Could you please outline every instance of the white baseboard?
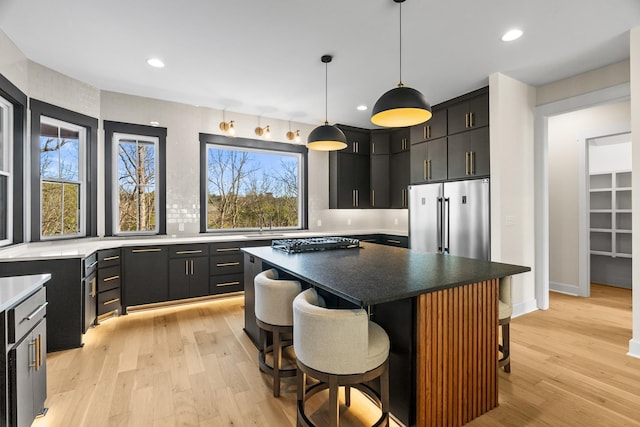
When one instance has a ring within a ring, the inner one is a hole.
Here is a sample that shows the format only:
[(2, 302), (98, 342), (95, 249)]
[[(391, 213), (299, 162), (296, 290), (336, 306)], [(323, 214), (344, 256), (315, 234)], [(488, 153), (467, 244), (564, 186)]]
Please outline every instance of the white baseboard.
[(626, 354), (633, 357), (640, 358), (640, 339), (631, 339), (629, 342), (629, 352)]
[(512, 317), (513, 318), (532, 312), (538, 310), (537, 303), (535, 299), (513, 304)]
[(580, 290), (578, 286), (574, 285), (567, 284), (554, 282), (549, 282), (549, 290), (576, 296), (581, 296)]

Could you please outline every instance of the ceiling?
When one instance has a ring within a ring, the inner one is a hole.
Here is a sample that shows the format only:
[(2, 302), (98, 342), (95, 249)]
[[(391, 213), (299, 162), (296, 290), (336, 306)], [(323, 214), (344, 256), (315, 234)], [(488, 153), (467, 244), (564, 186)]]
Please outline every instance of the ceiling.
[[(243, 0), (227, 1), (199, 0), (111, 0), (107, 2), (80, 0), (0, 0), (0, 28), (29, 59), (100, 89), (174, 101), (252, 115), (320, 125), (325, 119), (325, 67), (319, 59), (325, 53), (335, 57), (328, 67), (328, 121), (370, 128), (370, 109), (381, 94), (397, 85), (399, 78), (399, 5), (391, 0)], [(640, 0), (483, 0), (409, 0), (402, 4), (402, 79), (406, 85), (422, 91), (432, 105), (486, 85), (490, 74), (498, 71), (535, 87), (629, 58), (629, 29), (640, 24)], [(513, 26), (524, 30), (523, 38), (510, 43), (501, 42), (501, 35)], [(167, 67), (155, 70), (145, 63), (152, 56), (163, 60)], [(363, 112), (355, 109), (362, 103), (370, 108)]]

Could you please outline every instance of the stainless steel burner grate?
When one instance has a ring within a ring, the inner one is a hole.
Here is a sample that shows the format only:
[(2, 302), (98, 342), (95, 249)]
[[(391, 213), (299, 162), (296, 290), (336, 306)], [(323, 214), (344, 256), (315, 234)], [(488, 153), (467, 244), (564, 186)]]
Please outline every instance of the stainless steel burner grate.
[(271, 247), (288, 253), (296, 253), (313, 251), (339, 249), (344, 249), (359, 248), (359, 240), (357, 239), (342, 237), (316, 237), (312, 238), (286, 239), (273, 240)]

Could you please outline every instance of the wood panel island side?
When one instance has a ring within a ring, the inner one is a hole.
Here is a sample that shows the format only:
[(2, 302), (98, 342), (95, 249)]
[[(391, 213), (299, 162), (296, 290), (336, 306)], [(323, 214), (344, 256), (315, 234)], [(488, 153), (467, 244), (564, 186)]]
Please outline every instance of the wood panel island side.
[(530, 271), (529, 267), (485, 261), (439, 254), (426, 254), (405, 249), (361, 242), (360, 248), (309, 252), (290, 254), (268, 247), (245, 247), (245, 330), (254, 343), (258, 343), (258, 330), (255, 324), (253, 278), (261, 271), (275, 267), (283, 276), (299, 279), (305, 287), (314, 287), (326, 297), (331, 307), (363, 307), (370, 310), (372, 319), (386, 330), (391, 340), (390, 361), (390, 405), (393, 416), (407, 426), (462, 425), (498, 406), (497, 362), (498, 358), (498, 283), (500, 278)]

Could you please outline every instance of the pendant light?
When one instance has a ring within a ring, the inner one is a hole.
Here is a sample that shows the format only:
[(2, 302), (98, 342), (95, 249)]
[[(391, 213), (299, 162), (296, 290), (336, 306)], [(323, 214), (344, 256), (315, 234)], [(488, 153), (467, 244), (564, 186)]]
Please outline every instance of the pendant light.
[(397, 87), (388, 91), (381, 96), (375, 104), (372, 110), (371, 122), (376, 125), (386, 127), (407, 127), (425, 122), (432, 117), (431, 107), (422, 93), (417, 90), (405, 86), (402, 82), (402, 3), (406, 0), (392, 0), (400, 5), (400, 39), (399, 60), (400, 80)]
[(325, 65), (325, 124), (317, 127), (309, 134), (307, 145), (309, 149), (321, 151), (334, 151), (343, 149), (347, 147), (347, 139), (343, 132), (337, 127), (328, 124), (327, 115), (327, 95), (328, 91), (327, 87), (328, 75), (328, 63), (332, 61), (332, 55), (322, 55), (321, 60)]

